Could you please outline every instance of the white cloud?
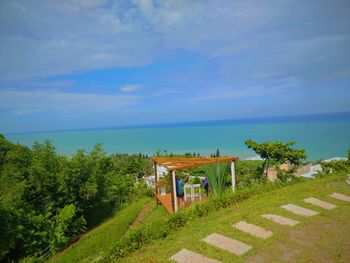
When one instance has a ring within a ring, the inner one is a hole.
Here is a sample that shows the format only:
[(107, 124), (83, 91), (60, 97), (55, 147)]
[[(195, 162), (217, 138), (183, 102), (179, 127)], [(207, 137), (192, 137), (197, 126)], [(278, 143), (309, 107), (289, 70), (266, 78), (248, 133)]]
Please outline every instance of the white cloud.
[(7, 89), (5, 90), (0, 90), (0, 109), (5, 109), (17, 114), (30, 114), (42, 112), (64, 113), (67, 112), (71, 113), (78, 112), (94, 112), (113, 111), (123, 109), (135, 104), (140, 98), (136, 96), (127, 95), (104, 94), (106, 95), (98, 94), (76, 93), (63, 92), (54, 90), (37, 90), (27, 91), (11, 89)]
[(345, 77), (349, 77), (350, 75), (350, 68), (348, 68), (343, 70), (342, 70), (336, 74), (336, 77), (345, 78)]
[[(220, 0), (198, 1), (163, 1), (143, 0), (121, 1), (90, 0), (70, 1), (66, 0), (41, 2), (26, 0), (2, 1), (0, 5), (0, 57), (0, 79), (24, 79), (49, 76), (114, 67), (126, 67), (146, 65), (175, 50), (180, 49), (197, 52), (209, 58), (218, 58), (230, 61), (243, 59), (231, 56), (244, 55), (258, 60), (267, 49), (266, 59), (273, 63), (273, 52), (281, 53), (280, 47), (290, 42), (292, 47), (296, 40), (327, 34), (349, 34), (350, 19), (346, 12), (347, 3), (341, 1), (336, 4), (322, 3), (323, 8), (315, 9), (312, 3), (289, 1), (228, 1)], [(315, 50), (323, 50), (324, 55), (331, 55), (334, 50), (318, 41)], [(338, 18), (334, 24), (332, 17)], [(297, 43), (296, 48), (302, 49)]]
[(141, 87), (140, 85), (132, 84), (127, 84), (121, 87), (121, 89), (122, 92), (133, 92), (140, 89)]
[(259, 86), (248, 86), (236, 88), (234, 87), (226, 87), (211, 89), (201, 90), (189, 98), (190, 101), (201, 102), (201, 101), (226, 100), (231, 100), (244, 98), (269, 96), (279, 94), (290, 92), (291, 89), (296, 89), (301, 87), (301, 83), (297, 78), (293, 77), (286, 78), (277, 79), (267, 82), (266, 86), (261, 85)]

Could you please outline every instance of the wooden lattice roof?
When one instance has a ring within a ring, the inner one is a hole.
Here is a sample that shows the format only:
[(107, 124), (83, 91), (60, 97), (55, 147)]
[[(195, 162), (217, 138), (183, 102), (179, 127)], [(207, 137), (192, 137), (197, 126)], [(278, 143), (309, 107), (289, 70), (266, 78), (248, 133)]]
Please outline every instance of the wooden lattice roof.
[(158, 157), (152, 159), (158, 164), (166, 168), (169, 172), (172, 171), (180, 170), (188, 168), (191, 168), (199, 166), (217, 163), (221, 162), (234, 161), (238, 159), (237, 157), (226, 157), (204, 158), (164, 158)]

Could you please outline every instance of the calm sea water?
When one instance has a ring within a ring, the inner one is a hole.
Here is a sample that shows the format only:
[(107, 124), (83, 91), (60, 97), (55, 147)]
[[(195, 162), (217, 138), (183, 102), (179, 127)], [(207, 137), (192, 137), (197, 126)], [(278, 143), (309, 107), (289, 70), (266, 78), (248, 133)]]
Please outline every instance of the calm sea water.
[(75, 131), (10, 134), (5, 136), (10, 140), (31, 146), (36, 141), (51, 140), (59, 153), (69, 155), (81, 147), (90, 150), (97, 143), (102, 143), (105, 150), (109, 153), (142, 153), (152, 155), (159, 149), (175, 153), (198, 152), (204, 155), (210, 155), (219, 147), (221, 154), (237, 156), (241, 158), (253, 157), (255, 153), (245, 147), (244, 141), (250, 138), (259, 142), (272, 140), (291, 141), (297, 141), (296, 147), (305, 149), (308, 155), (308, 160), (324, 159), (336, 156), (347, 157), (347, 151), (350, 147), (350, 120), (341, 121), (322, 121), (283, 123), (251, 123), (220, 125), (216, 124), (209, 125), (177, 127), (163, 127), (97, 130)]

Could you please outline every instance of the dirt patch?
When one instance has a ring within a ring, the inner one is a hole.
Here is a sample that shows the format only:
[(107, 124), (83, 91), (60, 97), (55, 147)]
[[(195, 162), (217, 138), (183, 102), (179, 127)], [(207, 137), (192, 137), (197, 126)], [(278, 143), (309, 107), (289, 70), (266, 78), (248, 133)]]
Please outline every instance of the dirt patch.
[(130, 226), (131, 229), (133, 229), (137, 227), (152, 210), (153, 209), (155, 205), (154, 202), (148, 202), (140, 212), (136, 218)]

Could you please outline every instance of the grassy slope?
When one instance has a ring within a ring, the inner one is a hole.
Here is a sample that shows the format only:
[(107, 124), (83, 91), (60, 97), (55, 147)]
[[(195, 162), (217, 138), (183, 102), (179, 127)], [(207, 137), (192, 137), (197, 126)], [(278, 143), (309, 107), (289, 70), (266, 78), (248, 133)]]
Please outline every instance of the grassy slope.
[(101, 225), (97, 227), (85, 235), (76, 243), (61, 253), (55, 258), (54, 262), (60, 262), (64, 263), (69, 262), (90, 262), (98, 257), (99, 257), (100, 253), (104, 248), (108, 247), (110, 243), (118, 239), (125, 234), (128, 230), (130, 225), (135, 219), (139, 213), (148, 202), (155, 202), (149, 198), (145, 198), (137, 201), (126, 207), (119, 212), (112, 218)]
[[(345, 176), (336, 175), (321, 179), (318, 179), (287, 187), (253, 197), (238, 204), (211, 214), (204, 218), (194, 220), (182, 229), (163, 240), (153, 242), (139, 251), (119, 261), (124, 262), (168, 262), (168, 258), (183, 248), (186, 248), (218, 260), (225, 262), (258, 261), (273, 262), (287, 261), (292, 262), (308, 262), (331, 261), (350, 262), (350, 238), (350, 220), (350, 204), (345, 202), (336, 200), (327, 196), (334, 191), (350, 195), (350, 187), (345, 182)], [(239, 257), (213, 247), (199, 240), (214, 232), (246, 242), (254, 247), (251, 251)], [(257, 224), (274, 232), (273, 236), (266, 240), (260, 240), (233, 228), (231, 224), (242, 220)], [(284, 210), (280, 206), (288, 203), (296, 204), (320, 212), (317, 216), (309, 218), (298, 216)], [(265, 213), (274, 213), (298, 220), (302, 223), (294, 227), (280, 226), (261, 217)], [(338, 208), (327, 211), (304, 202), (303, 199), (312, 196), (336, 204)]]

